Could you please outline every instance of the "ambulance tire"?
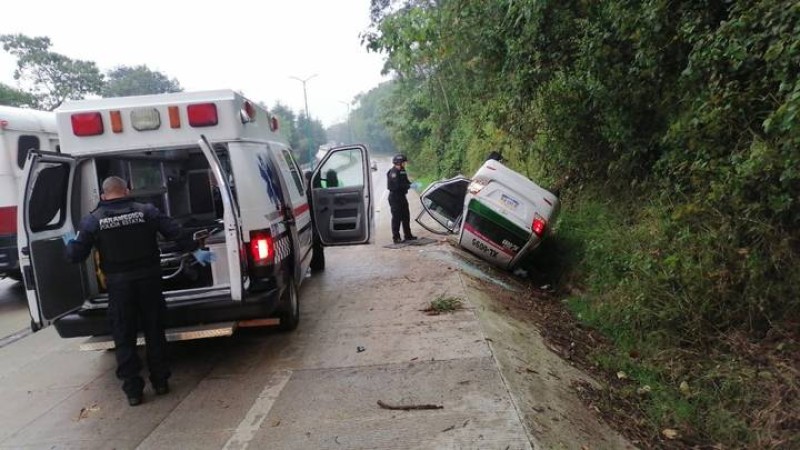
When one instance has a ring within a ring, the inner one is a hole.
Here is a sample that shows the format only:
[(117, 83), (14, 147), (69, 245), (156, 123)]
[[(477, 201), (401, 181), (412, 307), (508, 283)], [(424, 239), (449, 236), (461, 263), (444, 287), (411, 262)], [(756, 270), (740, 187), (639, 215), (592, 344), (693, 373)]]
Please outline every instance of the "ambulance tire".
[(299, 296), (297, 286), (293, 279), (289, 279), (281, 299), (281, 312), (279, 316), (280, 322), (278, 329), (281, 331), (292, 331), (296, 329), (299, 323), (300, 316), (299, 305)]
[(312, 258), (310, 263), (310, 267), (312, 271), (317, 272), (325, 270), (325, 262), (324, 247), (320, 241), (315, 237), (312, 247)]

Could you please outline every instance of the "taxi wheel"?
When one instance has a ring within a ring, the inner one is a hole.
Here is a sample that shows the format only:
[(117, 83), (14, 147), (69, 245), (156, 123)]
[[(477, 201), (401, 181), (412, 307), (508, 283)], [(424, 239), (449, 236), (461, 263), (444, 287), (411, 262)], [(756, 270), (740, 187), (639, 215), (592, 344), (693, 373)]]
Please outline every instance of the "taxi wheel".
[(299, 323), (300, 314), (299, 307), (299, 297), (297, 287), (294, 280), (290, 279), (284, 291), (282, 298), (282, 308), (283, 310), (279, 317), (280, 319), (279, 329), (282, 331), (291, 331), (296, 329)]

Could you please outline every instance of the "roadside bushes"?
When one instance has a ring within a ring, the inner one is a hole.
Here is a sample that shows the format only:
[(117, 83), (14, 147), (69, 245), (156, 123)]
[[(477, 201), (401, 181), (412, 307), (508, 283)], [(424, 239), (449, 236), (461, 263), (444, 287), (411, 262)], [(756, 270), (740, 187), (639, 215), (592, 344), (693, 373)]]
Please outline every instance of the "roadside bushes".
[[(407, 104), (409, 96), (415, 99), (414, 108), (393, 108), (386, 116), (394, 133), (422, 163), (414, 168), (437, 177), (472, 172), (490, 150), (501, 150), (511, 166), (546, 186), (563, 185), (562, 216), (553, 264), (562, 283), (582, 293), (581, 315), (624, 342), (637, 342), (653, 351), (637, 362), (665, 381), (679, 373), (697, 377), (702, 395), (692, 399), (683, 416), (707, 440), (736, 446), (742, 438), (756, 446), (783, 438), (776, 422), (768, 424), (761, 419), (797, 404), (796, 391), (785, 406), (763, 403), (769, 399), (741, 395), (741, 379), (762, 386), (749, 372), (763, 367), (780, 374), (787, 354), (798, 351), (784, 348), (775, 354), (775, 342), (793, 342), (800, 322), (800, 3), (792, 0), (610, 0), (601, 2), (524, 0), (424, 2), (378, 0), (373, 31), (365, 37), (373, 49), (387, 52), (389, 68), (397, 72), (395, 105)], [(750, 359), (719, 373), (713, 365), (665, 362), (659, 356), (677, 351), (731, 359), (747, 345), (764, 345), (763, 351), (747, 350)], [(791, 390), (791, 382), (778, 385)]]

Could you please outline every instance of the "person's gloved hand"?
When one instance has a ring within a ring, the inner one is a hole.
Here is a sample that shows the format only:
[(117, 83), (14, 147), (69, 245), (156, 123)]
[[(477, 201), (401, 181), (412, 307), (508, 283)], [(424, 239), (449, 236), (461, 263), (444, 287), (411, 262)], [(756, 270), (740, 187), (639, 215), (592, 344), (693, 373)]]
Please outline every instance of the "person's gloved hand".
[(210, 263), (216, 260), (216, 256), (212, 251), (199, 249), (191, 253), (195, 259), (200, 265), (205, 266)]
[(76, 234), (73, 232), (68, 232), (61, 236), (61, 238), (65, 245), (68, 245), (72, 240), (73, 242), (76, 238)]
[(419, 191), (422, 185), (421, 184), (419, 181), (413, 181), (415, 182), (411, 183), (411, 189), (416, 190), (414, 191)]

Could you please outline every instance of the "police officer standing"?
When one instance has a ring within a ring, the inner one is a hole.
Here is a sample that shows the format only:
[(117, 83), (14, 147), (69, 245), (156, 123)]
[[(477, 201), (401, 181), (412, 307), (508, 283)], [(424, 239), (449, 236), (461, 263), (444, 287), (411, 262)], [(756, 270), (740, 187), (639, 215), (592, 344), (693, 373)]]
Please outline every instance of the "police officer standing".
[[(139, 374), (142, 365), (136, 350), (137, 332), (140, 323), (145, 337), (150, 381), (157, 395), (169, 393), (168, 379), (170, 375), (166, 354), (166, 342), (164, 324), (166, 309), (161, 284), (160, 253), (157, 238), (157, 232), (171, 240), (178, 240), (179, 247), (186, 251), (195, 249), (198, 244), (184, 237), (180, 226), (151, 204), (136, 203), (130, 196), (126, 180), (113, 176), (103, 180), (101, 200), (97, 208), (80, 222), (77, 237), (67, 241), (67, 258), (75, 264), (88, 257), (93, 246), (99, 251), (101, 268), (106, 277), (109, 300), (108, 314), (116, 349), (117, 377), (123, 380), (123, 389), (132, 407), (142, 403), (144, 382)], [(210, 252), (201, 250), (194, 253), (197, 260), (205, 262), (212, 260)]]
[(402, 223), (405, 241), (418, 239), (412, 235), (410, 228), (410, 217), (409, 206), (406, 195), (411, 185), (405, 169), (406, 158), (403, 154), (399, 154), (393, 157), (393, 166), (387, 173), (387, 187), (389, 191), (389, 195), (388, 199), (392, 216), (391, 223), (393, 242), (398, 243), (403, 242), (400, 237), (400, 227)]

